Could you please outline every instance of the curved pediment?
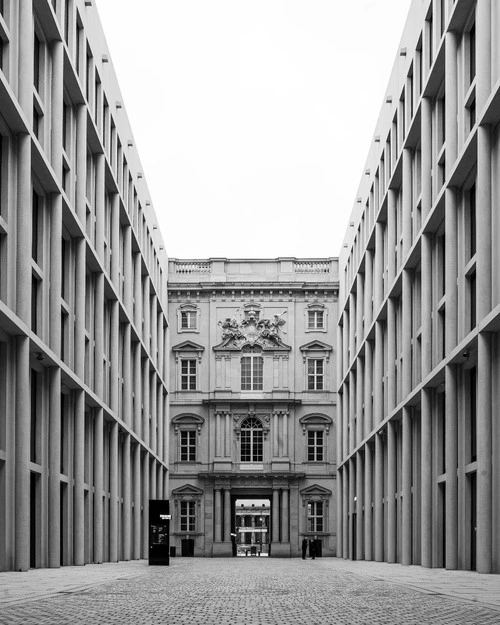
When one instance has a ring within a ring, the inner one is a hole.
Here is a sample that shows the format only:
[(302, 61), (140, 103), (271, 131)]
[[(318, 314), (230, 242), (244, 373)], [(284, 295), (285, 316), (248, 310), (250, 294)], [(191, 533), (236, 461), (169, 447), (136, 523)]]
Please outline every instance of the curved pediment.
[(195, 428), (200, 431), (205, 419), (198, 415), (190, 413), (185, 413), (183, 414), (177, 415), (171, 419), (171, 422), (174, 426), (176, 434), (179, 429), (191, 429)]
[(319, 413), (305, 415), (298, 420), (302, 426), (304, 434), (308, 427), (315, 427), (317, 428), (322, 426), (328, 434), (330, 428), (333, 423), (333, 419), (326, 415)]

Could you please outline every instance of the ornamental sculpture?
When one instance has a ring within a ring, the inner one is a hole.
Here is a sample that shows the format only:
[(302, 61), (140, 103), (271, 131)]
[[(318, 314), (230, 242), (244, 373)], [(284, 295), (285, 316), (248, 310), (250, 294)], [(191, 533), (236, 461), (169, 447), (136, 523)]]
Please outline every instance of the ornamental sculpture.
[(280, 349), (288, 350), (291, 348), (284, 344), (281, 338), (281, 334), (287, 334), (283, 327), (287, 323), (282, 317), (287, 311), (275, 315), (271, 318), (260, 318), (260, 310), (251, 307), (244, 310), (244, 318), (236, 319), (240, 309), (234, 314), (232, 318), (228, 317), (224, 320), (217, 323), (222, 328), (222, 342), (213, 348), (216, 350), (238, 350), (247, 345), (251, 347), (255, 345), (260, 347), (265, 350), (273, 350)]

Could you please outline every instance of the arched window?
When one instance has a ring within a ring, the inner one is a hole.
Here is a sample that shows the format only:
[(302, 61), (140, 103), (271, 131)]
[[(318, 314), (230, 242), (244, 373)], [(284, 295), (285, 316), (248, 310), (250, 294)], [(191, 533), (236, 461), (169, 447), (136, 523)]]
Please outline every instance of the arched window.
[(241, 358), (241, 391), (256, 391), (263, 390), (263, 360), (260, 348), (254, 347), (246, 347), (242, 349), (244, 354)]
[(241, 426), (241, 462), (263, 462), (263, 428), (262, 424), (257, 418), (249, 417), (244, 420)]

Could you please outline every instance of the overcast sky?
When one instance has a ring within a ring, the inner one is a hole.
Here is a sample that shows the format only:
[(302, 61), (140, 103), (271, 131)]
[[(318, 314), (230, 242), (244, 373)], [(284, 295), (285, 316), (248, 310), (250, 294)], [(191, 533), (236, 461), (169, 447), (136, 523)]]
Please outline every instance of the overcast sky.
[(338, 256), (411, 0), (124, 0), (97, 0), (97, 5), (168, 254), (176, 258), (311, 257)]

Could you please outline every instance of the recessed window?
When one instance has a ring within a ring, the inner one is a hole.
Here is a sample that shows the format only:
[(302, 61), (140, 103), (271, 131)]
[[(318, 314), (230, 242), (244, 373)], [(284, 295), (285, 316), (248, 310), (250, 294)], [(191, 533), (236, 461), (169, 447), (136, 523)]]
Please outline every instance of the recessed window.
[(263, 462), (263, 428), (262, 424), (257, 418), (249, 417), (242, 422), (241, 429), (241, 462)]
[(308, 329), (324, 329), (324, 311), (308, 311)]
[(251, 352), (241, 358), (241, 391), (254, 391), (263, 390), (263, 359), (259, 352), (255, 353)]
[(196, 329), (197, 325), (197, 311), (181, 311), (181, 329)]
[(324, 359), (316, 358), (310, 358), (307, 362), (307, 390), (324, 390)]
[(180, 431), (180, 458), (181, 462), (194, 462), (196, 459), (196, 431)]
[(196, 359), (191, 359), (187, 360), (181, 360), (181, 390), (196, 390), (196, 377), (197, 379), (196, 370)]
[(307, 457), (309, 462), (322, 462), (324, 458), (324, 430), (317, 431), (308, 431), (308, 438)]
[(324, 513), (323, 508), (323, 501), (312, 501), (307, 504), (308, 513), (308, 517), (307, 521), (308, 525), (308, 531), (314, 533), (323, 531), (323, 525), (324, 527), (323, 518)]
[(185, 532), (194, 532), (196, 529), (195, 501), (180, 501), (180, 531)]

